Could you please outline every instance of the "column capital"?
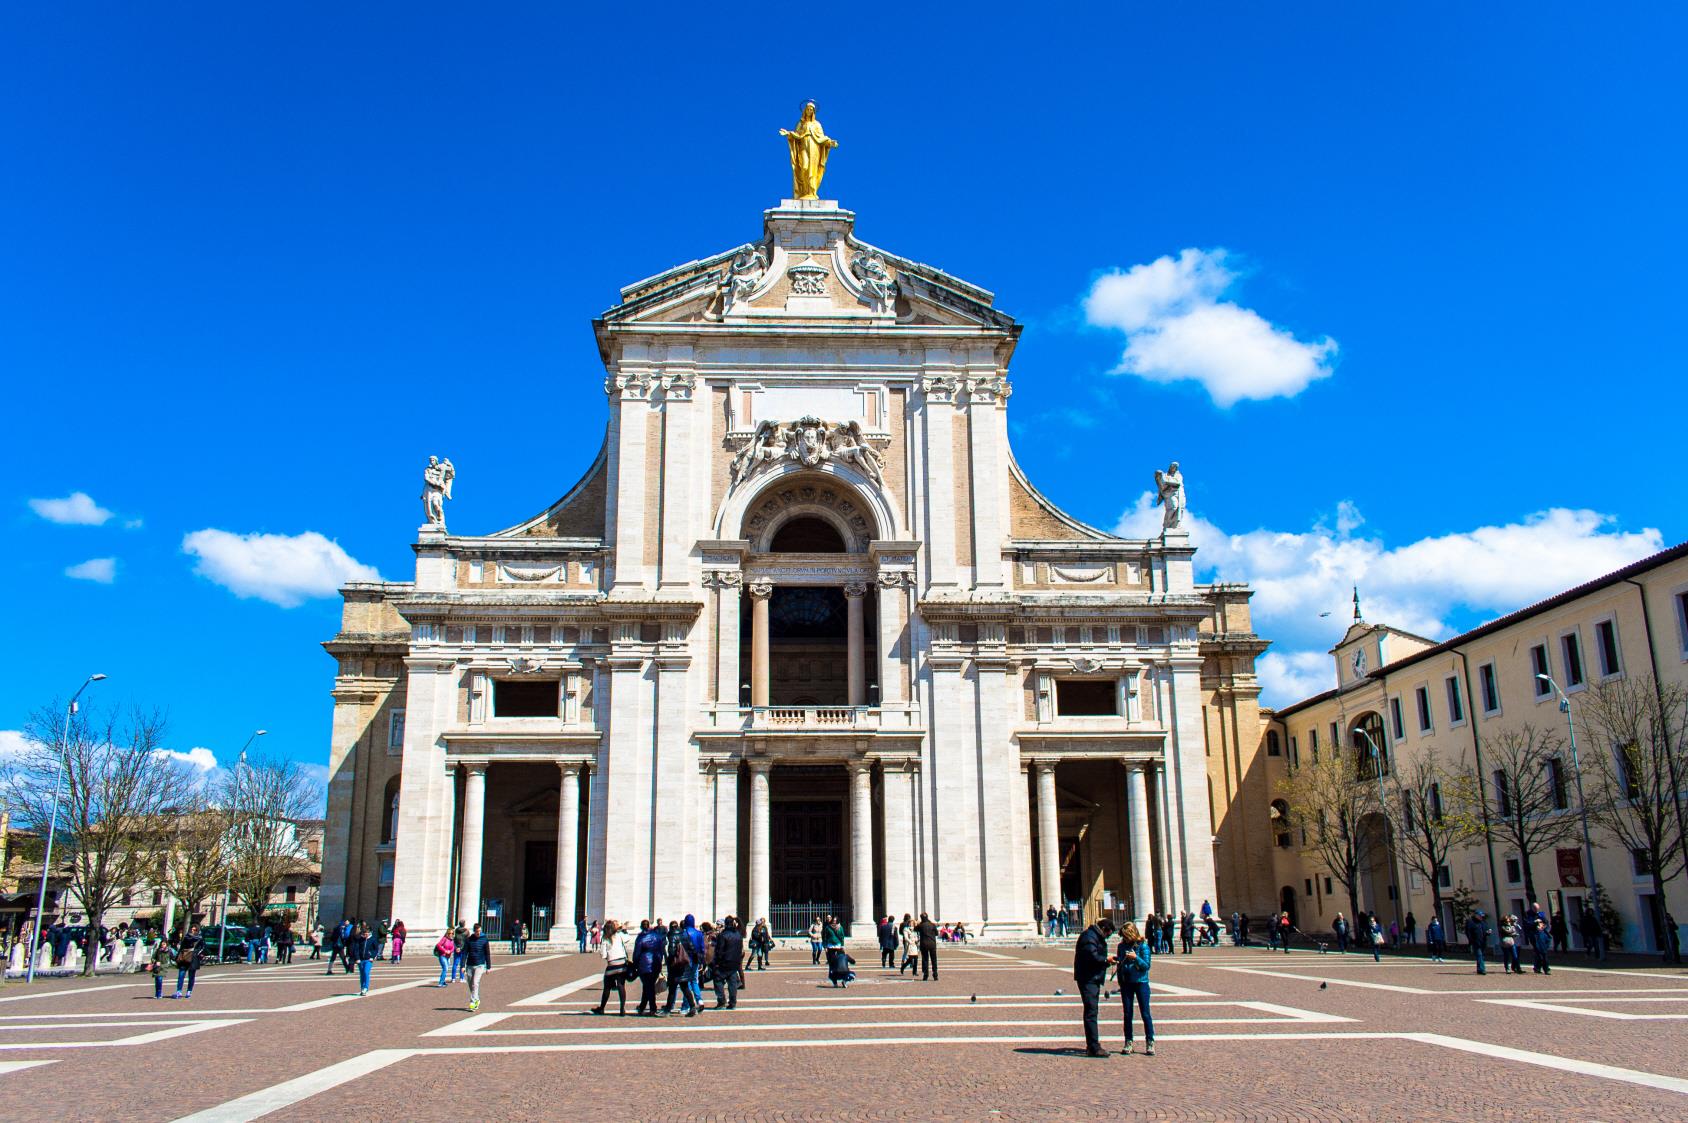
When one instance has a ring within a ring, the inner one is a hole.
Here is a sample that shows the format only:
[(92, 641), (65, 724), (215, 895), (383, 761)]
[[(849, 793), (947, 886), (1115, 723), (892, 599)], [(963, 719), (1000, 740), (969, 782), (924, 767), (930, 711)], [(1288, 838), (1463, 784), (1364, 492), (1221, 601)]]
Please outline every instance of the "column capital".
[(848, 582), (843, 587), (843, 592), (846, 597), (853, 599), (857, 599), (865, 596), (868, 588), (866, 582)]
[(867, 757), (859, 757), (849, 761), (849, 767), (853, 775), (871, 774), (874, 763), (874, 759)]
[(464, 770), (466, 776), (484, 776), (489, 768), (489, 762), (479, 761), (472, 761), (470, 762), (460, 762), (460, 765)]
[(765, 601), (771, 597), (774, 587), (772, 581), (758, 580), (747, 583), (744, 587), (751, 597), (755, 600)]
[(760, 758), (753, 758), (746, 761), (753, 774), (760, 774), (765, 776), (770, 772), (773, 762), (769, 760)]
[(580, 775), (586, 770), (587, 766), (584, 762), (559, 760), (556, 763), (560, 771), (564, 775)]
[(1052, 774), (1059, 763), (1059, 759), (1045, 758), (1035, 758), (1032, 762), (1040, 773), (1047, 773)]

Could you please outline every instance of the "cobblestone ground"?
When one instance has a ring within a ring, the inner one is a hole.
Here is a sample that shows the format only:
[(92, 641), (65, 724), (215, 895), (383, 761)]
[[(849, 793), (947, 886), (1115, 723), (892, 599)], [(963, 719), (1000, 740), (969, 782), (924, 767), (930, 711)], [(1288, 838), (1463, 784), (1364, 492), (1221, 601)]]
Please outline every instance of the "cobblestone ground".
[(1107, 1060), (1084, 1058), (1067, 949), (990, 947), (941, 952), (942, 981), (925, 983), (876, 968), (864, 951), (856, 985), (832, 989), (805, 949), (776, 953), (772, 970), (752, 973), (737, 1010), (655, 1020), (589, 1013), (597, 995), (597, 960), (579, 956), (495, 957), (479, 1013), (469, 1014), (463, 985), (436, 988), (433, 958), (376, 966), (374, 993), (358, 998), (354, 976), (323, 974), (323, 963), (206, 969), (190, 1001), (154, 1000), (150, 979), (57, 980), (0, 987), (0, 1088), (12, 1105), (62, 1105), (83, 1118), (139, 1120), (284, 1118), (698, 1120), (1221, 1120), (1478, 1119), (1677, 1120), (1688, 1118), (1688, 971), (1653, 967), (1592, 969), (1573, 959), (1546, 976), (1475, 975), (1470, 963), (1213, 948), (1154, 960), (1157, 1056), (1121, 1056), (1120, 1000), (1104, 1006)]

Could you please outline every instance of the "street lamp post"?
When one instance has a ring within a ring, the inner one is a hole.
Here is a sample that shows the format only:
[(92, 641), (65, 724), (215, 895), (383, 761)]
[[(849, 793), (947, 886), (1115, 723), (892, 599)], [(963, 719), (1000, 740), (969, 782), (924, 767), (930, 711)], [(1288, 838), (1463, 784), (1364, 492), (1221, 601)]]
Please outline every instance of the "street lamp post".
[(89, 684), (106, 679), (106, 674), (97, 673), (88, 677), (67, 704), (65, 723), (60, 738), (49, 830), (45, 851), (38, 895), (35, 926), (31, 936), (31, 946), (29, 950), (26, 983), (32, 982), (35, 975), (36, 958), (40, 944), (41, 927), (44, 916), (44, 898), (54, 845), (62, 784), (68, 750), (67, 745), (71, 722), (78, 710), (78, 699)]
[[(225, 861), (225, 888), (219, 935), (218, 962), (222, 961), (224, 952), (231, 891), (232, 869)], [(235, 771), (235, 801), (237, 806), (233, 810), (238, 814), (238, 805), (240, 778), (240, 769), (245, 766), (247, 750), (256, 738), (267, 734), (267, 730), (259, 729), (251, 734), (241, 749)]]
[[(1365, 729), (1357, 727), (1352, 731), (1364, 738), (1370, 750), (1374, 765), (1374, 772), (1377, 783), (1380, 803), (1380, 815), (1382, 815), (1385, 847), (1389, 848), (1389, 835), (1390, 829), (1387, 811), (1387, 800), (1383, 780), (1382, 753), (1376, 742)], [(1402, 924), (1401, 899), (1401, 887), (1397, 872), (1393, 854), (1391, 853), (1389, 876), (1395, 880), (1393, 899), (1395, 919), (1398, 930)]]
[[(1566, 717), (1570, 751), (1578, 797), (1584, 855), (1595, 914), (1599, 916), (1599, 884), (1594, 864), (1586, 800), (1584, 793), (1574, 726), (1570, 710), (1570, 700), (1554, 679), (1546, 674), (1537, 673), (1536, 678), (1550, 686), (1559, 698), (1559, 709)], [(1596, 936), (1596, 950), (1598, 958), (1604, 960), (1603, 932)]]

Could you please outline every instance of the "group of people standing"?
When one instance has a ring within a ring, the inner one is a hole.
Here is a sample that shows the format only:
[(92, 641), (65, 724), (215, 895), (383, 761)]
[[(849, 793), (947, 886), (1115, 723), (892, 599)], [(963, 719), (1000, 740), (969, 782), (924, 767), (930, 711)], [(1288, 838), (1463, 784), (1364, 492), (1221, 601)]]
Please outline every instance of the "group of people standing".
[[(674, 1012), (677, 1000), (685, 1017), (694, 1017), (704, 1011), (702, 985), (712, 984), (716, 1000), (713, 1009), (734, 1009), (744, 984), (747, 949), (753, 969), (765, 969), (773, 941), (765, 919), (757, 922), (747, 940), (741, 920), (731, 915), (717, 926), (706, 920), (700, 926), (691, 913), (681, 921), (643, 920), (630, 942), (629, 929), (610, 919), (603, 924), (597, 949), (604, 962), (602, 989), (598, 1005), (589, 1012), (604, 1016), (611, 993), (618, 997), (618, 1016), (626, 1016), (626, 984), (636, 979), (642, 987), (635, 1016), (666, 1017)], [(666, 1003), (659, 1009), (657, 995), (666, 982)]]

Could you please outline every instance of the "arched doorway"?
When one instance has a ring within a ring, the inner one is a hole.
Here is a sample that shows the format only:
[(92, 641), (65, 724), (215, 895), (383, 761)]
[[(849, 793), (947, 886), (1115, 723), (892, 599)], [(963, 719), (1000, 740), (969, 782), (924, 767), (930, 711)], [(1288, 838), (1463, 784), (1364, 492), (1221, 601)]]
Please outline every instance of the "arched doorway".
[(1292, 927), (1299, 927), (1297, 904), (1297, 895), (1295, 889), (1291, 886), (1286, 885), (1281, 888), (1279, 906), (1281, 911), (1287, 914)]
[(1398, 893), (1394, 872), (1396, 866), (1392, 835), (1385, 815), (1371, 811), (1360, 820), (1358, 831), (1361, 849), (1356, 896), (1361, 909), (1376, 915), (1386, 929), (1390, 919), (1399, 920)]

